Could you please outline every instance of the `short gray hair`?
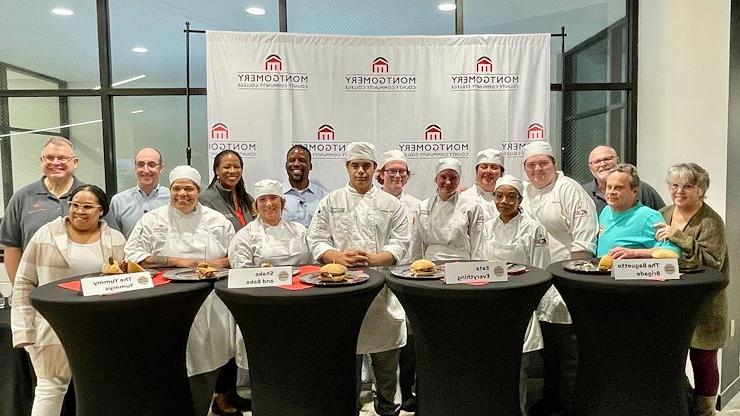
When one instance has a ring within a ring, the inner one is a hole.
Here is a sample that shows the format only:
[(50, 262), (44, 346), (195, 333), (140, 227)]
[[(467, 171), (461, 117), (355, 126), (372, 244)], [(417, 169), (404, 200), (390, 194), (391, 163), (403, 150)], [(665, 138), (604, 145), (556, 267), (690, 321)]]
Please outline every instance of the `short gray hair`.
[(613, 173), (624, 173), (628, 175), (631, 188), (635, 189), (639, 188), (640, 184), (640, 179), (638, 174), (637, 169), (634, 165), (627, 163), (620, 163), (614, 168), (610, 171), (610, 175)]
[(669, 168), (667, 174), (667, 182), (670, 186), (679, 179), (683, 179), (688, 183), (697, 186), (702, 192), (702, 197), (703, 199), (710, 185), (710, 178), (708, 173), (704, 168), (697, 164), (692, 162), (675, 164)]
[(69, 147), (74, 155), (75, 149), (73, 144), (69, 139), (59, 136), (53, 136), (45, 143), (44, 148), (52, 144), (55, 145), (65, 146)]

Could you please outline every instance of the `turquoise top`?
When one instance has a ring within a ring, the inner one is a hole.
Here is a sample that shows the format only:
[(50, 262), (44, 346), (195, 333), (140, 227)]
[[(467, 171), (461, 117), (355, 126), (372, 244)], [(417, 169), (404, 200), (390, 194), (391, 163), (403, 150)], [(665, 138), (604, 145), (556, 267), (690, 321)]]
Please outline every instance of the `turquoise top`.
[(664, 248), (672, 250), (680, 255), (681, 251), (677, 246), (667, 240), (659, 242), (655, 239), (655, 224), (665, 223), (663, 216), (657, 211), (638, 202), (634, 207), (622, 212), (613, 212), (611, 206), (606, 206), (599, 216), (599, 224), (600, 230), (597, 245), (597, 256), (601, 257), (609, 253), (612, 248), (619, 247), (643, 249), (650, 248)]

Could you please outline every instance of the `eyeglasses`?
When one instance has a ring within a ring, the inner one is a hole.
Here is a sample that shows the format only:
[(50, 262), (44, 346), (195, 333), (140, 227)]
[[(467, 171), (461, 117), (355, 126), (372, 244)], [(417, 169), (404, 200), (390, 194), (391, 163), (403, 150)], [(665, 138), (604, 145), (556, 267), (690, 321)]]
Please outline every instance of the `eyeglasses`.
[(70, 201), (68, 204), (70, 210), (78, 211), (83, 212), (89, 212), (95, 209), (96, 208), (100, 208), (101, 206), (102, 205), (86, 204), (78, 204), (80, 203)]
[(75, 156), (59, 156), (45, 155), (41, 155), (41, 160), (48, 163), (53, 163), (51, 162), (57, 161), (61, 163), (67, 163), (72, 160), (76, 158)]
[(136, 162), (136, 167), (142, 169), (145, 167), (147, 167), (150, 169), (154, 169), (161, 165), (160, 164), (155, 162)]
[(689, 191), (693, 190), (696, 186), (697, 185), (691, 184), (670, 184), (671, 190), (674, 191), (682, 190), (685, 191)]
[(592, 166), (599, 165), (603, 163), (607, 163), (611, 162), (616, 159), (616, 156), (611, 156), (589, 162), (587, 163)]
[(404, 177), (408, 175), (408, 171), (407, 170), (395, 169), (388, 169), (384, 171), (389, 174), (388, 175), (392, 177), (398, 175), (402, 177)]
[(494, 192), (493, 194), (495, 201), (499, 202), (502, 201), (506, 200), (511, 201), (518, 201), (520, 196), (516, 193), (509, 193), (507, 194)]

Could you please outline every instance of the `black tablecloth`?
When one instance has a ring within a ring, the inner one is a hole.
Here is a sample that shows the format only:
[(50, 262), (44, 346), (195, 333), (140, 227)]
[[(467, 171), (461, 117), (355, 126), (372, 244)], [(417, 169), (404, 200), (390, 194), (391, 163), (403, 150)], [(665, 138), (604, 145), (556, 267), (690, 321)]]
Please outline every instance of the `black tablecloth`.
[(14, 349), (12, 345), (12, 334), (10, 324), (10, 308), (0, 309), (0, 415), (12, 415), (23, 416), (30, 415), (33, 398), (33, 387), (35, 383), (33, 371), (28, 355), (23, 349)]
[(576, 386), (576, 415), (634, 416), (657, 415), (683, 416), (688, 414), (684, 384), (686, 356), (700, 306), (727, 284), (722, 274), (712, 268), (700, 273), (682, 275), (680, 280), (657, 281), (635, 280), (615, 280), (609, 276), (572, 273), (564, 270), (560, 261), (547, 268), (553, 275), (553, 281), (569, 308), (578, 340), (579, 358)]
[(509, 282), (499, 282), (478, 286), (463, 284), (447, 285), (441, 280), (426, 281), (401, 279), (391, 275), (387, 279), (387, 284), (400, 300), (405, 309), (413, 331), (416, 350), (418, 411), (424, 416), (509, 415), (520, 415), (519, 390), (520, 368), (523, 344), (527, 325), (540, 300), (550, 285), (550, 274), (530, 266), (530, 271), (522, 275), (510, 276)]
[(275, 287), (243, 289), (228, 289), (226, 280), (215, 284), (216, 292), (231, 311), (243, 334), (247, 350), (252, 396), (252, 409), (256, 416), (345, 416), (356, 414), (356, 345), (361, 323), (370, 304), (382, 287), (385, 275), (375, 270), (366, 270), (371, 277), (363, 284), (341, 287), (317, 287), (296, 291), (292, 291)]
[(147, 289), (106, 296), (83, 297), (80, 293), (58, 287), (56, 282), (36, 288), (31, 294), (31, 303), (49, 322), (60, 338), (68, 357), (74, 379), (77, 397), (77, 414), (81, 416), (119, 415), (193, 415), (193, 408), (185, 361), (186, 343), (193, 320), (203, 301), (212, 289), (212, 284), (204, 282), (172, 283)]

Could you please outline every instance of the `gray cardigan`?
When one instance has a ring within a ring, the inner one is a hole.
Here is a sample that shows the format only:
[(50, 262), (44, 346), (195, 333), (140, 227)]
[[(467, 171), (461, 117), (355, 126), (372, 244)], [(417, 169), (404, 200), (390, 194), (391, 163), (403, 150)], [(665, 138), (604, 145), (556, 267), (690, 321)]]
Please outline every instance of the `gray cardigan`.
[[(199, 199), (202, 204), (221, 213), (233, 224), (235, 231), (238, 231), (242, 226), (235, 214), (236, 212), (230, 190), (223, 187), (217, 180), (213, 185), (202, 192)], [(247, 201), (239, 201), (243, 215), (247, 223), (254, 219), (252, 208), (255, 199), (247, 192)]]

